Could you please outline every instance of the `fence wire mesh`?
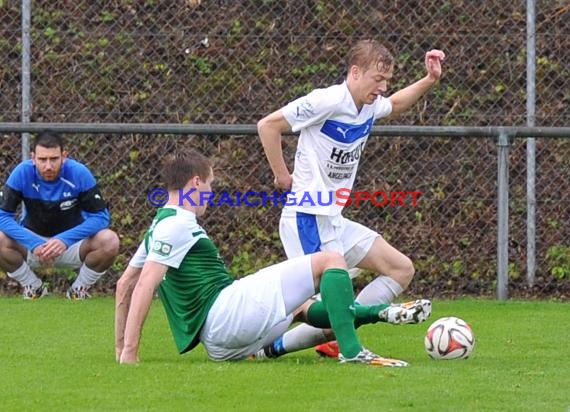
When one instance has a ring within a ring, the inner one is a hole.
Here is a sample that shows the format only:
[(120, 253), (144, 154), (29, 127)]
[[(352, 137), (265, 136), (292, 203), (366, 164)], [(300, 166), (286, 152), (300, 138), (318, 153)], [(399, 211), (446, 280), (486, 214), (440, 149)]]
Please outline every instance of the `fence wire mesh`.
[[(452, 0), (443, 3), (434, 1), (240, 1), (140, 1), (116, 0), (63, 2), (32, 1), (32, 29), (33, 118), (37, 121), (124, 121), (216, 123), (251, 123), (291, 99), (314, 88), (340, 81), (344, 73), (343, 60), (355, 38), (370, 37), (382, 39), (398, 58), (392, 90), (396, 90), (423, 75), (423, 54), (430, 48), (440, 48), (448, 54), (442, 85), (408, 115), (405, 121), (426, 124), (525, 125), (526, 65), (526, 2), (479, 2)], [(537, 96), (537, 125), (567, 125), (570, 115), (570, 7), (567, 1), (538, 0), (536, 4)], [(0, 5), (2, 68), (1, 121), (17, 121), (20, 86), (21, 38), (21, 5), (19, 1), (5, 0)]]
[[(32, 1), (31, 56), (32, 122), (252, 123), (296, 97), (316, 88), (342, 81), (345, 72), (344, 57), (356, 38), (371, 37), (382, 39), (398, 59), (390, 91), (397, 90), (424, 75), (423, 55), (430, 47), (446, 51), (443, 81), (405, 115), (392, 124), (451, 125), (526, 125), (526, 2), (418, 1), (227, 1), (223, 0), (143, 1), (92, 1)], [(355, 189), (422, 190), (417, 207), (351, 207), (346, 214), (376, 229), (415, 260), (418, 271), (415, 289), (434, 285), (468, 293), (493, 288), (496, 254), (496, 145), (492, 139), (370, 138)], [(116, 276), (154, 212), (146, 200), (147, 192), (157, 184), (157, 167), (163, 154), (192, 145), (217, 159), (217, 190), (271, 190), (272, 177), (256, 136), (76, 135), (68, 137), (70, 154), (87, 163), (98, 177), (113, 211), (113, 227), (121, 234), (123, 250), (112, 276)], [(569, 211), (563, 193), (568, 192), (570, 141), (561, 139), (538, 139), (537, 143), (537, 281), (544, 289), (568, 265)], [(567, 1), (541, 0), (536, 1), (536, 126), (562, 126), (570, 124), (570, 6)], [(213, 207), (205, 223), (234, 269), (240, 274), (283, 256), (277, 233), (279, 208), (243, 208)], [(21, 114), (22, 6), (19, 0), (0, 1), (0, 54), (5, 57), (0, 70), (0, 122), (19, 122)], [(511, 268), (511, 279), (523, 281), (526, 267), (526, 142), (516, 138), (511, 149)], [(0, 141), (2, 182), (21, 157), (20, 138), (6, 134)], [(296, 138), (285, 138), (285, 152), (292, 161)], [(458, 290), (457, 279), (466, 280)]]
[[(412, 258), (418, 274), (411, 288), (412, 293), (450, 294), (492, 294), (496, 285), (497, 205), (497, 148), (494, 138), (370, 138), (354, 191), (385, 192), (421, 192), (414, 207), (411, 195), (404, 196), (404, 204), (388, 202), (381, 207), (367, 201), (345, 207), (345, 215), (382, 233), (387, 240)], [(136, 248), (155, 211), (148, 199), (151, 190), (160, 186), (160, 162), (166, 154), (192, 146), (213, 158), (215, 167), (214, 200), (202, 222), (215, 241), (234, 274), (243, 275), (284, 258), (277, 230), (281, 201), (267, 201), (265, 206), (233, 206), (221, 200), (221, 192), (227, 192), (234, 199), (248, 191), (273, 193), (273, 178), (258, 142), (254, 136), (68, 135), (70, 156), (88, 164), (98, 179), (110, 206), (113, 219), (112, 228), (120, 234), (122, 247), (120, 256), (102, 288), (108, 290)], [(557, 295), (566, 291), (556, 282), (568, 276), (568, 236), (570, 232), (570, 211), (565, 200), (570, 174), (570, 139), (538, 139), (537, 163), (537, 281), (534, 288), (526, 287), (526, 173), (525, 140), (516, 138), (511, 145), (510, 171), (509, 279), (513, 293)], [(3, 180), (20, 159), (19, 136), (5, 136), (3, 143), (9, 148), (1, 159)], [(284, 150), (289, 162), (293, 161), (296, 137), (285, 138)], [(251, 202), (261, 199), (260, 195), (252, 195)], [(383, 196), (376, 199), (382, 204)]]

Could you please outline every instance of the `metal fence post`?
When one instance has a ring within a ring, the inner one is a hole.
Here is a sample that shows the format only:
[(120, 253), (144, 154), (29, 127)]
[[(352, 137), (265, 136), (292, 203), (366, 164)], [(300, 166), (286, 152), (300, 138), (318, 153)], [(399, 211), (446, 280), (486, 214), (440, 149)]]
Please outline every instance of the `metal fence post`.
[[(21, 78), (22, 98), (22, 123), (29, 123), (31, 119), (31, 14), (32, 0), (22, 0), (22, 56), (21, 65), (22, 80)], [(22, 134), (22, 159), (24, 160), (29, 158), (29, 141), (30, 134), (26, 132)]]
[(498, 148), (498, 169), (497, 208), (498, 212), (497, 229), (497, 298), (505, 301), (508, 297), (508, 245), (509, 230), (508, 226), (509, 220), (508, 214), (509, 190), (508, 172), (509, 136), (505, 130), (500, 131), (497, 144)]
[[(527, 281), (529, 286), (533, 286), (535, 282), (536, 262), (536, 156), (536, 142), (534, 136), (527, 139), (526, 147), (527, 157), (527, 249)], [(536, 118), (535, 113), (536, 95), (536, 25), (535, 0), (527, 0), (527, 100), (526, 104), (527, 114), (527, 126), (534, 127)]]

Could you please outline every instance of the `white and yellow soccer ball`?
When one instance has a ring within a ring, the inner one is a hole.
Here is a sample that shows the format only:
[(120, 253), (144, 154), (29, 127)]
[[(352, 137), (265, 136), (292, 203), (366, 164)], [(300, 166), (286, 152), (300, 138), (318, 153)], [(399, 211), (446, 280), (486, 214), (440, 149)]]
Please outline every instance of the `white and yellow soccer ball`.
[(431, 324), (427, 331), (424, 339), (425, 349), (428, 355), (433, 359), (442, 359), (446, 360), (457, 359), (466, 359), (471, 355), (474, 348), (475, 341), (475, 337), (471, 327), (468, 323), (461, 319), (456, 317), (444, 317), (437, 320)]

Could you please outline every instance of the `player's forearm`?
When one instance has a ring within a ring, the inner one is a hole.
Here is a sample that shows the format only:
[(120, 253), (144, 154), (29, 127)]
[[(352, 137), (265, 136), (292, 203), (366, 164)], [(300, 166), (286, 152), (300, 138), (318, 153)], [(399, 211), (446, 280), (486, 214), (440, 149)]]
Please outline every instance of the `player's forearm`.
[(261, 137), (262, 144), (271, 169), (273, 173), (276, 177), (289, 175), (289, 171), (286, 164), (284, 160), (281, 144), (281, 136), (269, 136), (265, 135), (267, 136)]
[(289, 175), (288, 169), (284, 160), (281, 143), (281, 134), (277, 131), (268, 128), (258, 127), (259, 134), (265, 154), (268, 160), (270, 166), (275, 176)]
[(117, 283), (115, 298), (115, 342), (116, 358), (118, 362), (123, 349), (124, 343), (125, 328), (133, 290), (137, 280), (134, 276), (136, 271), (129, 266)]
[(123, 350), (121, 356), (121, 362), (126, 363), (133, 363), (137, 361), (138, 357), (138, 352), (142, 328), (146, 319), (152, 300), (155, 288), (142, 284), (138, 283), (135, 287), (132, 295), (124, 330), (124, 341)]
[(124, 334), (126, 323), (127, 316), (128, 312), (128, 304), (123, 306), (117, 306), (115, 312), (115, 347), (116, 361), (120, 361), (120, 357), (124, 346)]
[(392, 110), (391, 117), (397, 116), (411, 107), (438, 81), (435, 79), (429, 75), (428, 75), (423, 78), (388, 97), (392, 104)]
[(290, 130), (290, 126), (280, 110), (270, 114), (258, 122), (257, 127), (260, 138), (267, 158), (274, 175), (282, 178), (289, 175), (289, 171), (284, 159), (282, 148), (282, 134), (285, 132)]

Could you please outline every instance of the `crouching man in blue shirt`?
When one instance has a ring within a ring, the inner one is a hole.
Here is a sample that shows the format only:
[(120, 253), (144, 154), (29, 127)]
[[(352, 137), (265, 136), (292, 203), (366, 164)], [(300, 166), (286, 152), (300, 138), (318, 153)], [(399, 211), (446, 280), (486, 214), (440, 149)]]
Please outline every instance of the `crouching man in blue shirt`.
[[(67, 292), (67, 299), (82, 300), (90, 297), (88, 290), (105, 272), (112, 264), (119, 251), (119, 239), (116, 233), (109, 229), (110, 215), (105, 201), (90, 170), (84, 165), (67, 157), (61, 136), (53, 133), (41, 133), (34, 142), (30, 160), (23, 161), (12, 171), (0, 193), (0, 267), (7, 275), (20, 283), (24, 290), (23, 299), (37, 299), (47, 294), (47, 289), (32, 269), (44, 266), (79, 268), (79, 274)], [(16, 220), (17, 210), (22, 201), (23, 206), (20, 220)]]

